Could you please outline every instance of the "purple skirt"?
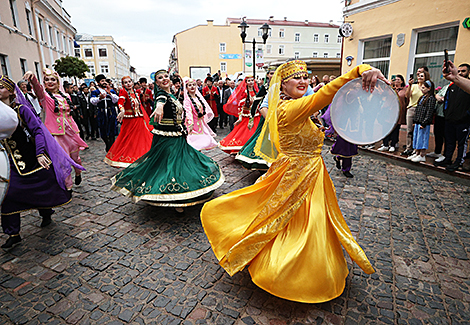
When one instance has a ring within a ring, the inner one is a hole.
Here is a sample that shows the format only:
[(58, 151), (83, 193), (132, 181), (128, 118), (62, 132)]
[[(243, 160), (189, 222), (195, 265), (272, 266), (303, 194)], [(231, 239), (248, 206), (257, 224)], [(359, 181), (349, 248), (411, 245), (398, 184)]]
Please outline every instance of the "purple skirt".
[(348, 158), (354, 156), (358, 154), (357, 145), (353, 144), (350, 143), (345, 140), (339, 136), (337, 136), (336, 141), (332, 146), (331, 151), (332, 154), (343, 157)]
[(28, 175), (22, 176), (18, 173), (10, 158), (10, 181), (6, 196), (1, 206), (1, 213), (5, 215), (19, 213), (26, 210), (42, 208), (51, 208), (66, 204), (71, 200), (71, 193), (61, 188), (57, 182), (53, 167), (48, 170), (43, 169)]

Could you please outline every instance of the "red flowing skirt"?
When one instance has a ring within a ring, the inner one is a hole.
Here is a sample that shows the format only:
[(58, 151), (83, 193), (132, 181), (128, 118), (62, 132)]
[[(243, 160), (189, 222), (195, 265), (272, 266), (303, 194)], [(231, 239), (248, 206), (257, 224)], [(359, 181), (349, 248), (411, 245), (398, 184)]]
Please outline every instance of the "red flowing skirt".
[(219, 142), (219, 147), (225, 152), (230, 154), (234, 154), (238, 153), (245, 144), (251, 137), (255, 132), (258, 126), (260, 119), (260, 115), (254, 117), (253, 127), (249, 130), (248, 125), (250, 118), (248, 117), (243, 117), (240, 123), (234, 127), (234, 128), (224, 139)]
[(117, 138), (105, 157), (104, 162), (113, 167), (127, 167), (150, 150), (153, 136), (148, 125), (143, 117), (136, 117), (134, 118), (124, 118), (122, 123), (121, 130)]

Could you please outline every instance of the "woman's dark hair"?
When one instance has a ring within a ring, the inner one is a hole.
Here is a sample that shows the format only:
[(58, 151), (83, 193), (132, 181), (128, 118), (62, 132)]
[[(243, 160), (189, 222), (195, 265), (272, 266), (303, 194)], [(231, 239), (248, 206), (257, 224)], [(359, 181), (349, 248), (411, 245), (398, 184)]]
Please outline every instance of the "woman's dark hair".
[(435, 87), (434, 83), (430, 80), (426, 80), (424, 83), (424, 86), (429, 89), (429, 91), (428, 93), (421, 96), (419, 100), (419, 102), (423, 99), (422, 105), (425, 105), (429, 98), (434, 97), (435, 95)]
[(405, 83), (404, 77), (400, 74), (398, 74), (397, 73), (396, 78), (400, 79), (401, 83), (401, 86), (404, 87), (405, 87), (406, 84)]
[[(46, 91), (51, 98), (53, 99), (55, 104), (54, 113), (59, 113), (59, 104), (58, 100), (50, 91), (46, 90)], [(73, 106), (73, 105), (71, 101), (68, 96), (64, 95), (59, 89), (58, 92), (66, 101), (70, 108), (71, 110)]]
[(202, 112), (200, 111), (198, 107), (194, 101), (193, 97), (192, 96), (188, 94), (189, 99), (190, 97), (191, 102), (197, 113), (198, 118), (201, 118), (206, 114), (205, 107), (201, 99), (196, 92), (195, 94), (199, 101), (202, 106)]

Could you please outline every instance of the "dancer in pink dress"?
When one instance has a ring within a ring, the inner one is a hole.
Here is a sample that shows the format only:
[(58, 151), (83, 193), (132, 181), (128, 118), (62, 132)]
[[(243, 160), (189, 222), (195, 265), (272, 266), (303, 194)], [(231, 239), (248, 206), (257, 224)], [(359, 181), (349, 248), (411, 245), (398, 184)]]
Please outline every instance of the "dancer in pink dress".
[[(69, 96), (65, 94), (60, 85), (60, 79), (58, 74), (49, 69), (44, 69), (43, 74), (44, 88), (39, 82), (35, 75), (30, 71), (26, 72), (23, 79), (31, 83), (41, 105), (46, 112), (46, 118), (44, 124), (59, 144), (75, 163), (81, 165), (81, 159), (78, 152), (88, 147), (86, 143), (80, 138), (79, 129), (75, 122), (71, 116), (71, 108), (72, 104)], [(75, 167), (75, 184), (78, 185), (81, 183), (81, 170)], [(66, 180), (66, 188), (71, 190), (73, 183), (70, 175)]]
[(215, 134), (207, 124), (214, 118), (214, 113), (202, 95), (197, 88), (196, 80), (192, 79), (189, 79), (184, 82), (184, 108), (186, 111), (186, 119), (185, 123), (188, 130), (187, 142), (193, 147), (198, 150), (208, 150), (217, 147), (217, 142), (214, 138)]

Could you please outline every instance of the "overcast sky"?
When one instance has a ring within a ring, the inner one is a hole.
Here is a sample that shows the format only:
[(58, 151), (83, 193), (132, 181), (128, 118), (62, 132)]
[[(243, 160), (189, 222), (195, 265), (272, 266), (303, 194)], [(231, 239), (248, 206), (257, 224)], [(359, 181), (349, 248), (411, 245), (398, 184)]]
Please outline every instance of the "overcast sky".
[(283, 19), (304, 21), (317, 22), (327, 22), (331, 20), (338, 24), (342, 19), (342, 10), (344, 1), (336, 0), (299, 0), (295, 1), (237, 0), (230, 1), (216, 0), (63, 0), (63, 6), (72, 17), (72, 23), (79, 33), (85, 33), (93, 35), (112, 35), (116, 43), (125, 49), (126, 53), (130, 55), (131, 65), (135, 67), (138, 74), (148, 74), (161, 68), (167, 68), (169, 56), (172, 49), (172, 38), (176, 33), (200, 24), (206, 24), (206, 20), (214, 20), (215, 25), (225, 24), (226, 17), (237, 18), (244, 16), (250, 19), (268, 19), (270, 15), (277, 19)]

